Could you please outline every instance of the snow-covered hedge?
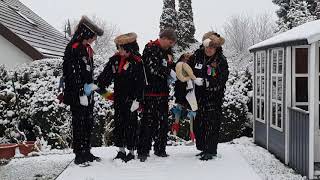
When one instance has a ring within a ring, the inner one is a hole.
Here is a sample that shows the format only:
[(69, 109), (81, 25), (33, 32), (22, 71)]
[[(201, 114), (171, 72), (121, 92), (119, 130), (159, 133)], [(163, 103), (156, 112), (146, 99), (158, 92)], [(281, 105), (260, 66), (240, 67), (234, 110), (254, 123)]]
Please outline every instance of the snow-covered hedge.
[(252, 91), (252, 82), (251, 75), (248, 70), (242, 71), (238, 71), (231, 68), (229, 79), (226, 85), (226, 89), (224, 101), (222, 109), (223, 111), (223, 117), (222, 121), (221, 130), (220, 141), (224, 142), (232, 140), (241, 136), (246, 135), (247, 128), (251, 129), (252, 125), (251, 114), (248, 107), (251, 101), (250, 95), (250, 91)]
[[(71, 122), (71, 115), (68, 107), (63, 104), (59, 104), (57, 97), (59, 93), (58, 88), (59, 80), (62, 74), (62, 60), (58, 59), (44, 59), (28, 64), (22, 65), (12, 70), (7, 70), (1, 65), (0, 72), (0, 129), (0, 142), (13, 142), (20, 138), (21, 134), (26, 136), (28, 140), (34, 140), (37, 138), (44, 138), (52, 148), (64, 148), (69, 146), (72, 140), (70, 124)], [(95, 123), (93, 135), (93, 146), (100, 146), (104, 143), (103, 138), (106, 124), (111, 121), (112, 113), (110, 109), (111, 104), (105, 101), (98, 95), (95, 95), (96, 102), (94, 110)], [(96, 64), (101, 67), (103, 62), (98, 60)], [(97, 68), (98, 72), (102, 68)], [(15, 85), (16, 92), (13, 90)]]

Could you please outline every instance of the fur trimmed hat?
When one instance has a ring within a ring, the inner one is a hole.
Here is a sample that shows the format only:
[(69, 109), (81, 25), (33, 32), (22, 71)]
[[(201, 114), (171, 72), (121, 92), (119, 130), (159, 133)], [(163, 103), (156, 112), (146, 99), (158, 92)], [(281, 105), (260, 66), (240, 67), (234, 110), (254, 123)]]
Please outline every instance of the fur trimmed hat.
[(218, 33), (211, 31), (206, 33), (205, 33), (202, 39), (203, 45), (206, 47), (220, 47), (225, 43), (225, 39), (218, 34)]
[(94, 23), (86, 16), (84, 15), (79, 22), (78, 27), (77, 25), (77, 29), (82, 25), (84, 25), (98, 36), (102, 36), (104, 34), (104, 30), (100, 28)]
[(116, 37), (114, 41), (116, 45), (120, 46), (124, 46), (123, 45), (132, 43), (136, 42), (137, 38), (137, 34), (133, 32), (125, 34), (123, 34), (119, 36)]

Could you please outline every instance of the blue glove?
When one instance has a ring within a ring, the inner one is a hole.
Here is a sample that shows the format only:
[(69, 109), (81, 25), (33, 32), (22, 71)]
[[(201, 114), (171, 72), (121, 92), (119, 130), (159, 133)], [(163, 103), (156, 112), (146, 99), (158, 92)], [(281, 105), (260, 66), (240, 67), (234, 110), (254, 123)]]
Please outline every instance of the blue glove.
[(84, 86), (84, 92), (86, 96), (90, 96), (92, 94), (93, 90), (93, 83), (91, 84), (87, 84), (87, 82)]

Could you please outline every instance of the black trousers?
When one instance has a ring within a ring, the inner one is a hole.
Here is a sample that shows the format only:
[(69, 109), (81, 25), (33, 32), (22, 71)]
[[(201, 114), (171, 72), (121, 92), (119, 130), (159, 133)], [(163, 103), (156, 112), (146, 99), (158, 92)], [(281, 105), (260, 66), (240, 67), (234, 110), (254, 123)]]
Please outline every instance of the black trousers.
[(91, 147), (90, 138), (91, 140), (92, 131), (94, 122), (93, 115), (93, 104), (86, 107), (84, 106), (71, 106), (72, 118), (73, 138), (73, 150), (75, 154), (78, 154), (90, 151)]
[(154, 152), (165, 152), (167, 143), (167, 133), (169, 129), (168, 126), (168, 97), (145, 97), (144, 110), (141, 121), (140, 130), (138, 149), (138, 155), (147, 155), (151, 149), (152, 145), (152, 140), (154, 140)]
[(138, 125), (137, 112), (131, 112), (130, 110), (132, 103), (133, 102), (127, 103), (119, 103), (115, 102), (115, 128), (113, 131), (113, 140), (116, 147), (125, 147), (129, 150), (135, 150), (137, 145), (137, 133)]
[(221, 125), (221, 119), (222, 113), (221, 115), (221, 110), (213, 111), (211, 111), (199, 110), (196, 117), (194, 121), (194, 129), (196, 140), (196, 146), (198, 150), (208, 153), (215, 154), (217, 153), (217, 147), (219, 140), (219, 132)]

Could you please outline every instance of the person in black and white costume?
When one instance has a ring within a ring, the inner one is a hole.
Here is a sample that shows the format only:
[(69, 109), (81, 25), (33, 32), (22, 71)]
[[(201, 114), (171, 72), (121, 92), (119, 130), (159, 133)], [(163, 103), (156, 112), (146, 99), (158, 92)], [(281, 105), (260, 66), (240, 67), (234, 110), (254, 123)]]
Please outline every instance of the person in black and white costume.
[[(139, 52), (139, 47), (137, 43), (137, 37), (136, 33), (127, 33), (119, 36), (115, 38), (115, 42), (118, 52), (110, 58), (103, 71), (98, 77), (98, 85), (99, 89), (103, 90), (114, 82), (114, 105), (115, 113), (114, 120), (115, 128), (113, 131), (113, 141), (115, 146), (119, 147), (119, 151), (115, 159), (120, 159), (127, 162), (135, 158), (134, 150), (136, 150), (138, 121), (138, 115), (137, 111), (143, 98), (143, 90), (145, 83), (141, 56)], [(130, 151), (126, 155), (125, 147)]]
[(97, 39), (97, 36), (103, 36), (103, 30), (98, 27), (87, 17), (83, 16), (78, 25), (72, 39), (66, 47), (63, 59), (63, 77), (64, 81), (63, 100), (65, 104), (69, 105), (72, 113), (73, 148), (75, 155), (75, 164), (85, 164), (95, 160), (100, 161), (101, 159), (93, 155), (90, 151), (91, 147), (90, 140), (94, 122), (93, 117), (93, 105), (94, 107), (93, 91), (96, 87), (93, 83), (93, 74), (94, 68), (93, 63), (93, 50), (90, 45)]
[(219, 133), (221, 122), (222, 110), (222, 106), (226, 84), (229, 73), (227, 60), (223, 53), (222, 46), (225, 41), (220, 35), (214, 32), (208, 32), (203, 37), (203, 43), (199, 49), (190, 57), (189, 64), (192, 68), (195, 76), (198, 77), (195, 81), (196, 87), (195, 92), (198, 103), (198, 108), (197, 115), (194, 122), (194, 128), (196, 139), (196, 143), (197, 149), (201, 151), (201, 153), (197, 155), (200, 156), (200, 160), (209, 160), (214, 158), (217, 154), (217, 147), (219, 139)]
[(177, 37), (173, 29), (165, 29), (160, 34), (160, 38), (154, 41), (149, 42), (145, 47), (142, 58), (145, 66), (147, 82), (148, 82), (144, 90), (144, 97), (143, 106), (144, 108), (141, 121), (138, 149), (138, 157), (142, 163), (146, 161), (152, 146), (152, 140), (154, 140), (154, 154), (159, 157), (167, 157), (168, 155), (166, 151), (168, 127), (169, 89), (168, 81), (171, 77), (175, 77), (175, 73), (173, 70), (175, 66), (171, 49), (174, 45), (176, 43)]

